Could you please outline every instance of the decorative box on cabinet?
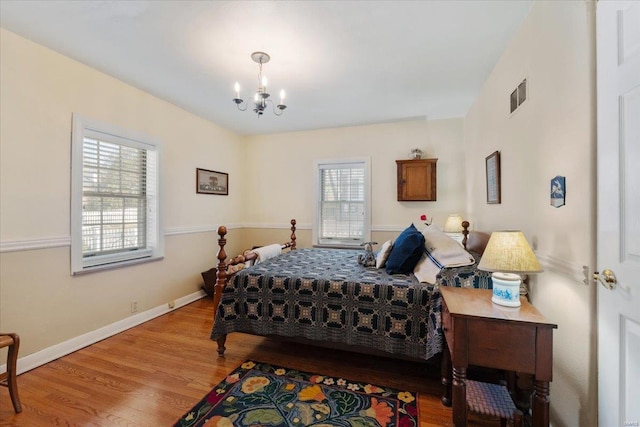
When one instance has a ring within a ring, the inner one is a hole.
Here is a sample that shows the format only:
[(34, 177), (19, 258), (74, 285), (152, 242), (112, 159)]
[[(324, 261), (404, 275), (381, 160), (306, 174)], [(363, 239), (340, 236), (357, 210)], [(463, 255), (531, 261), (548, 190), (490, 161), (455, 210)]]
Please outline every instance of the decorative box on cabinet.
[(436, 201), (437, 190), (436, 173), (436, 165), (437, 159), (420, 159), (416, 160), (396, 160), (397, 166), (397, 201)]

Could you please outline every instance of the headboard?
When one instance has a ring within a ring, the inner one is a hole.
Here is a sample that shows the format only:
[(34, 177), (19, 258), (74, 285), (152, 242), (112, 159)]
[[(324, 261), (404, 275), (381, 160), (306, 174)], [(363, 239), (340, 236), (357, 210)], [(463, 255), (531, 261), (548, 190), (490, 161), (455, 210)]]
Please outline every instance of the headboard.
[(481, 256), (483, 253), (490, 237), (490, 234), (484, 232), (474, 231), (468, 231), (470, 224), (467, 220), (462, 222), (463, 230), (463, 234), (464, 238), (462, 243), (466, 250), (470, 252), (473, 252)]

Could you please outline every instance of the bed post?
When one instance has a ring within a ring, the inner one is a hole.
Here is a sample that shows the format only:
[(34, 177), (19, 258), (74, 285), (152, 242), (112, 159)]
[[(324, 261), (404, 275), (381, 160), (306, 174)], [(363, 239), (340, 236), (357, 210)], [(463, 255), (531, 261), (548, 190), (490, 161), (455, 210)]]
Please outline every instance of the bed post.
[(290, 237), (291, 241), (291, 250), (295, 250), (296, 248), (296, 233), (295, 235), (296, 227), (296, 223), (297, 223), (295, 219), (291, 219), (290, 224), (291, 222), (291, 232), (292, 232)]
[[(227, 267), (225, 261), (227, 257), (224, 247), (226, 244), (226, 238), (227, 230), (225, 226), (219, 226), (218, 231), (219, 238), (218, 240), (219, 250), (217, 255), (218, 263), (216, 277), (216, 283), (214, 287), (214, 322), (217, 311), (227, 280)], [(217, 351), (221, 357), (225, 350), (226, 335), (224, 335), (217, 339), (218, 348)]]
[(466, 220), (461, 223), (463, 229), (462, 233), (464, 237), (463, 238), (462, 244), (465, 249), (467, 248), (467, 242), (469, 233), (469, 229), (470, 223)]
[(226, 244), (226, 238), (227, 230), (225, 226), (220, 226), (217, 231), (219, 236), (218, 242), (219, 248), (217, 255), (218, 262), (216, 276), (216, 283), (214, 287), (214, 316), (220, 302), (223, 291), (226, 285), (227, 277), (227, 273), (226, 271), (227, 267), (225, 261), (227, 257), (224, 247)]

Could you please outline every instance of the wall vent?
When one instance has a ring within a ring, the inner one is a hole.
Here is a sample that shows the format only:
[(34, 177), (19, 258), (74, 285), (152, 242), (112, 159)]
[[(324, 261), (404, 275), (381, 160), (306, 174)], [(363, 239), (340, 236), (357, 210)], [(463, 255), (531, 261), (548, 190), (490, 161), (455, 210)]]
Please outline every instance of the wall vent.
[(524, 103), (527, 98), (527, 79), (525, 78), (513, 91), (510, 95), (510, 112), (513, 113), (518, 107)]

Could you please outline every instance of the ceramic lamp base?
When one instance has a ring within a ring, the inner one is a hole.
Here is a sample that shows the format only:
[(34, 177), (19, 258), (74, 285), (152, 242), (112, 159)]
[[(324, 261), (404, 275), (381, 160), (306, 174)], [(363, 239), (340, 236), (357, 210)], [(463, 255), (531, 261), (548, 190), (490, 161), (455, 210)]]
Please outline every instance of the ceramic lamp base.
[(511, 307), (518, 307), (521, 305), (520, 300), (520, 288), (521, 280), (520, 275), (508, 273), (494, 272), (492, 274), (493, 290), (492, 302), (496, 304)]

